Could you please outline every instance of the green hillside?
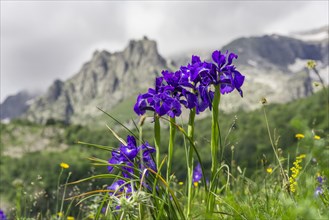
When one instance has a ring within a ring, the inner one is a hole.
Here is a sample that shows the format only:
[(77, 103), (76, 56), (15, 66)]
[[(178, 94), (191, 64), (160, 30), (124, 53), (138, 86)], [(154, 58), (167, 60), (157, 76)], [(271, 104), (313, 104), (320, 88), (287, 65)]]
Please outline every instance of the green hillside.
[[(90, 167), (90, 162), (87, 158), (93, 156), (107, 160), (111, 154), (98, 149), (76, 144), (77, 140), (114, 147), (119, 147), (118, 143), (106, 127), (85, 127), (77, 125), (66, 125), (58, 123), (54, 123), (44, 126), (22, 121), (14, 121), (9, 124), (1, 124), (1, 158), (0, 167), (1, 175), (0, 194), (3, 201), (9, 205), (15, 198), (15, 189), (14, 182), (21, 181), (26, 187), (26, 191), (33, 190), (33, 185), (38, 184), (38, 189), (53, 195), (55, 191), (57, 178), (60, 170), (58, 164), (62, 162), (69, 163), (73, 171), (71, 181), (77, 180), (94, 174), (107, 172), (105, 167)], [(296, 153), (297, 140), (294, 134), (301, 133), (306, 136), (300, 143), (299, 152), (310, 152), (309, 148), (317, 146), (317, 142), (313, 140), (313, 135), (321, 136), (320, 142), (324, 141), (329, 132), (328, 117), (328, 100), (324, 98), (323, 93), (318, 93), (312, 96), (286, 104), (278, 105), (266, 105), (266, 111), (272, 136), (277, 146), (284, 155)], [(228, 114), (222, 114), (219, 119), (221, 131), (222, 146), (224, 146), (223, 157), (233, 168), (239, 167), (246, 170), (247, 176), (255, 175), (254, 169), (261, 166), (260, 160), (266, 158), (267, 164), (274, 162), (273, 152), (270, 143), (262, 108), (251, 112), (239, 112)], [(210, 125), (209, 118), (196, 121), (196, 144), (207, 171), (210, 166), (209, 135)], [(174, 152), (173, 171), (176, 175), (178, 180), (184, 180), (186, 172), (186, 166), (183, 135), (178, 132)], [(118, 114), (121, 121), (127, 117), (132, 115), (131, 99), (111, 111), (114, 116)], [(35, 144), (39, 142), (48, 143), (46, 147), (31, 151), (26, 151), (26, 144)], [(94, 189), (108, 182), (97, 181), (91, 185), (79, 185), (81, 191)], [(144, 139), (153, 144), (152, 130), (144, 128)], [(7, 152), (13, 147), (22, 148), (19, 157), (15, 157)], [(163, 153), (166, 149), (168, 128), (162, 134)], [(49, 200), (45, 203), (40, 200), (40, 209), (46, 209), (53, 202)], [(320, 152), (315, 149), (313, 154), (322, 157), (329, 156), (328, 151)], [(123, 138), (129, 133), (122, 129), (119, 133)], [(55, 151), (60, 146), (66, 146)], [(112, 119), (106, 119), (105, 123)]]

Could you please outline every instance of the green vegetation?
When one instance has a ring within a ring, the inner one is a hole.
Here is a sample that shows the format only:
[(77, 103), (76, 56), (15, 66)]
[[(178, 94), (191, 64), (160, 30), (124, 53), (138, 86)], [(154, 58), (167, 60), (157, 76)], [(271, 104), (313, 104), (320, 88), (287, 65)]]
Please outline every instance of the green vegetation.
[[(295, 219), (301, 216), (305, 219), (325, 219), (329, 216), (328, 209), (328, 197), (314, 197), (314, 191), (317, 186), (317, 173), (328, 178), (329, 174), (328, 164), (329, 152), (328, 146), (329, 134), (327, 101), (321, 92), (312, 96), (283, 105), (271, 104), (265, 107), (271, 133), (276, 147), (285, 169), (289, 170), (297, 154), (306, 154), (306, 158), (302, 162), (302, 168), (298, 181), (297, 193), (292, 196), (282, 190), (278, 165), (275, 159), (269, 138), (262, 108), (251, 112), (238, 112), (230, 114), (220, 114), (219, 119), (222, 143), (224, 144), (223, 159), (230, 169), (230, 181), (226, 180), (228, 173), (223, 171), (220, 186), (230, 189), (216, 196), (216, 201), (220, 206), (220, 218), (246, 219), (263, 219), (274, 218)], [(61, 123), (52, 122), (45, 126), (19, 120), (6, 124), (1, 124), (1, 159), (0, 163), (1, 179), (0, 189), (1, 201), (13, 206), (17, 197), (19, 186), (23, 186), (21, 198), (23, 216), (36, 216), (41, 213), (51, 212), (42, 216), (49, 218), (55, 214), (57, 180), (61, 169), (59, 165), (62, 161), (70, 164), (70, 168), (61, 179), (61, 184), (65, 183), (68, 172), (72, 171), (69, 182), (108, 172), (105, 166), (93, 166), (87, 158), (94, 157), (106, 160), (111, 157), (111, 153), (77, 143), (79, 141), (113, 147), (118, 147), (119, 143), (106, 127), (86, 127), (78, 125), (65, 125)], [(201, 156), (206, 170), (206, 176), (210, 175), (211, 160), (209, 147), (211, 123), (208, 118), (195, 121), (195, 132), (196, 146)], [(172, 171), (176, 179), (173, 183), (173, 188), (179, 193), (186, 189), (177, 182), (186, 182), (186, 167), (184, 143), (184, 136), (177, 132), (174, 148), (173, 163)], [(112, 179), (101, 179), (68, 186), (66, 197), (72, 197), (81, 193), (104, 188), (105, 184), (110, 185)], [(201, 185), (196, 189), (193, 207), (193, 215), (197, 218), (204, 219), (204, 211), (201, 205), (205, 186)], [(76, 216), (80, 215), (86, 217), (86, 212), (93, 213), (90, 201), (79, 207), (71, 207), (66, 214)], [(123, 105), (123, 111), (120, 106), (111, 112), (114, 116), (122, 114), (122, 119), (131, 114), (131, 100)], [(143, 132), (144, 139), (148, 141), (153, 145), (153, 130), (145, 128)], [(298, 141), (294, 136), (298, 133), (304, 134), (305, 138)], [(167, 137), (169, 133), (169, 127), (162, 132), (162, 137)], [(161, 146), (167, 146), (167, 138), (162, 138)], [(160, 152), (163, 157), (166, 153), (167, 147), (163, 147)], [(129, 132), (122, 130), (118, 134), (123, 137)], [(320, 140), (314, 140), (314, 135), (321, 136)], [(267, 167), (273, 169), (272, 173), (266, 172)], [(182, 202), (185, 198), (177, 196)], [(16, 147), (16, 151), (11, 151), (12, 147)], [(71, 202), (65, 201), (66, 206)], [(59, 191), (64, 191), (62, 186)], [(168, 122), (162, 121), (164, 125)], [(31, 146), (28, 150), (26, 146)]]

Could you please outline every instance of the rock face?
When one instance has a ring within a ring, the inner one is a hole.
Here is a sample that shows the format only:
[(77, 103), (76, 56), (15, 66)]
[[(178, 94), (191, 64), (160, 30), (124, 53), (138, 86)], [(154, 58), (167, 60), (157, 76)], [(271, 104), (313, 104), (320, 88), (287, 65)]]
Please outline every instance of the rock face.
[[(249, 110), (259, 107), (259, 101), (262, 97), (266, 97), (270, 103), (284, 103), (307, 96), (313, 93), (313, 81), (318, 81), (317, 76), (306, 68), (307, 61), (311, 59), (317, 62), (317, 66), (323, 79), (328, 79), (328, 40), (314, 41), (310, 42), (283, 36), (273, 35), (268, 35), (260, 37), (241, 38), (234, 41), (222, 48), (222, 52), (228, 50), (237, 53), (239, 57), (236, 63), (238, 67), (246, 76), (244, 87), (245, 99), (238, 101), (233, 96), (233, 100), (227, 98), (223, 98), (223, 103), (227, 102), (230, 107), (223, 110), (235, 110), (238, 108)], [(241, 105), (232, 105), (235, 101)]]
[[(238, 54), (238, 59), (234, 61), (238, 69), (246, 76), (244, 86), (243, 84), (244, 97), (242, 100), (237, 93), (222, 96), (220, 105), (223, 111), (235, 111), (239, 109), (250, 110), (260, 107), (259, 100), (265, 96), (270, 103), (284, 103), (307, 96), (313, 93), (314, 89), (312, 83), (318, 80), (317, 76), (306, 68), (307, 61), (311, 59), (317, 62), (317, 67), (323, 80), (328, 84), (328, 51), (329, 47), (328, 42), (328, 31), (325, 39), (323, 33), (321, 40), (316, 40), (308, 41), (304, 41), (290, 37), (275, 35), (268, 35), (257, 37), (241, 38), (237, 39), (220, 49), (222, 52), (229, 51)], [(182, 65), (190, 60), (190, 56), (176, 56)], [(203, 56), (202, 59), (211, 60), (211, 51), (201, 51), (197, 54), (207, 54), (207, 56)]]
[(0, 116), (1, 120), (9, 120), (20, 116), (25, 112), (26, 112), (29, 107), (29, 100), (33, 99), (35, 96), (35, 94), (30, 93), (26, 91), (21, 91), (15, 95), (9, 96), (5, 99), (3, 103), (0, 104), (1, 113)]
[[(20, 111), (16, 115), (26, 111), (24, 117), (34, 122), (45, 123), (50, 119), (60, 120), (69, 123), (77, 123), (84, 124), (89, 122), (97, 116), (102, 114), (96, 107), (109, 111), (118, 105), (123, 101), (135, 96), (140, 92), (145, 92), (147, 88), (153, 85), (155, 77), (160, 75), (163, 69), (177, 69), (181, 65), (186, 65), (190, 60), (191, 54), (187, 56), (181, 55), (175, 57), (176, 64), (168, 61), (159, 55), (155, 41), (145, 38), (137, 41), (132, 40), (124, 50), (120, 52), (110, 53), (106, 51), (95, 51), (90, 61), (84, 64), (78, 73), (66, 81), (56, 80), (44, 95), (36, 98), (32, 104)], [(307, 96), (313, 93), (312, 81), (318, 80), (316, 75), (305, 68), (307, 60), (311, 59), (316, 60), (320, 74), (328, 85), (328, 32), (321, 34), (321, 40), (302, 40), (291, 37), (275, 35), (268, 35), (257, 37), (239, 38), (220, 49), (224, 52), (228, 50), (236, 53), (240, 56), (236, 62), (237, 67), (246, 77), (243, 88), (245, 96), (242, 100), (237, 93), (221, 97), (221, 108), (225, 111), (234, 111), (239, 109), (250, 110), (260, 107), (259, 101), (262, 97), (266, 97), (270, 103), (283, 103)], [(203, 59), (211, 59), (211, 51), (204, 50), (196, 54), (208, 54), (200, 57)]]
[(315, 42), (307, 42), (292, 38), (283, 36), (275, 35), (266, 35), (261, 37), (240, 38), (231, 42), (222, 49), (224, 51), (226, 50), (233, 51), (239, 54), (239, 58), (238, 63), (242, 65), (249, 65), (253, 66), (258, 65), (264, 68), (271, 69), (279, 69), (283, 71), (287, 71), (289, 65), (295, 64), (296, 59), (306, 60), (310, 59), (322, 62), (328, 64), (328, 59), (327, 61), (326, 56), (328, 56), (328, 40), (327, 44), (323, 43)]
[(123, 100), (135, 94), (143, 88), (147, 88), (153, 84), (155, 77), (161, 74), (161, 70), (169, 68), (165, 59), (159, 55), (155, 41), (145, 38), (138, 41), (131, 40), (129, 44), (122, 52), (110, 53), (106, 51), (95, 51), (90, 61), (84, 64), (79, 72), (71, 78), (64, 82), (56, 80), (44, 96), (37, 99), (30, 107), (26, 115), (29, 120), (44, 123), (50, 118), (63, 121), (68, 123), (72, 122), (83, 123), (83, 119), (92, 117), (101, 113), (96, 107), (108, 110), (112, 108)]

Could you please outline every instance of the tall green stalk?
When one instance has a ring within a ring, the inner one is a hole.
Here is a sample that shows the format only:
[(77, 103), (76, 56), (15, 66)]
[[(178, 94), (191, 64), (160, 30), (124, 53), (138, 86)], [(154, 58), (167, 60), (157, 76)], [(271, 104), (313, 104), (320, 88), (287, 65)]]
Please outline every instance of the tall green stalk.
[(22, 200), (21, 199), (22, 193), (23, 187), (22, 189), (22, 184), (20, 183), (19, 182), (16, 186), (16, 219), (21, 219), (22, 212), (21, 207), (22, 209), (21, 204)]
[(218, 114), (218, 110), (220, 99), (220, 87), (219, 83), (218, 85), (215, 85), (215, 91), (214, 98), (212, 104), (212, 117), (211, 138), (211, 156), (212, 160), (211, 171), (211, 178), (209, 191), (208, 198), (208, 206), (207, 208), (208, 212), (212, 213), (214, 209), (215, 197), (213, 193), (215, 186), (215, 182), (218, 163), (218, 148), (220, 148), (219, 143), (219, 135)]
[[(188, 197), (187, 214), (187, 218), (190, 218), (191, 213), (192, 199), (193, 187), (192, 189), (193, 183), (193, 147), (191, 143), (190, 144), (188, 152), (187, 164), (188, 166)], [(193, 110), (192, 108), (189, 115), (188, 130), (188, 136), (192, 142), (193, 144), (194, 140), (194, 122), (195, 118), (196, 110), (194, 107)]]
[(160, 165), (160, 136), (161, 138), (160, 131), (160, 123), (158, 115), (155, 114), (154, 117), (154, 141), (156, 152), (156, 166), (159, 167)]
[(274, 143), (272, 139), (272, 137), (269, 125), (265, 108), (265, 105), (263, 105), (263, 111), (266, 125), (268, 134), (269, 136), (270, 141), (273, 151), (278, 162), (282, 177), (283, 182), (288, 185), (289, 179), (284, 170), (280, 159), (278, 155), (277, 150)]
[[(139, 124), (139, 145), (140, 147), (143, 143), (143, 126), (142, 128), (143, 124), (143, 120), (145, 119), (141, 119), (141, 122)], [(144, 219), (144, 209), (143, 204), (139, 204), (139, 219)], [(143, 156), (143, 154), (141, 150), (140, 153), (140, 159), (142, 166), (143, 167), (144, 167), (143, 158), (142, 160)]]
[(57, 185), (56, 200), (56, 215), (59, 211), (58, 209), (59, 201), (59, 197), (60, 183), (61, 176), (63, 172), (64, 169), (62, 167), (57, 181)]
[(175, 136), (176, 130), (175, 121), (176, 123), (175, 116), (174, 118), (170, 117), (170, 132), (169, 136), (168, 153), (167, 170), (166, 180), (169, 185), (169, 181), (171, 173), (172, 165), (173, 149)]
[(70, 171), (69, 173), (64, 186), (64, 191), (63, 192), (61, 204), (60, 211), (58, 212), (63, 213), (63, 209), (65, 198), (65, 197), (67, 186), (68, 181), (72, 173)]
[(323, 88), (323, 90), (325, 94), (325, 96), (327, 99), (328, 101), (329, 95), (329, 94), (324, 82), (321, 76), (320, 75), (319, 71), (317, 70), (316, 65), (312, 66), (311, 68), (315, 73), (317, 75), (320, 82)]

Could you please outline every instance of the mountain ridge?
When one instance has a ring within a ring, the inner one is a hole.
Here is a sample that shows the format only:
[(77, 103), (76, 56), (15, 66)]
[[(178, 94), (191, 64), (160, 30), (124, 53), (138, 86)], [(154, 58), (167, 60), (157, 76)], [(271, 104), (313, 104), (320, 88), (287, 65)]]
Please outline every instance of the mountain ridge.
[(18, 94), (8, 96), (0, 105), (0, 110), (1, 108), (0, 114), (1, 112), (0, 117), (2, 121), (8, 122), (11, 118), (15, 118), (20, 116), (26, 112), (29, 107), (30, 103), (28, 103), (36, 97), (36, 93), (33, 93), (26, 90), (24, 90), (17, 93)]
[[(138, 88), (145, 88), (153, 84), (154, 78), (160, 74), (162, 69), (168, 69), (169, 66), (164, 58), (157, 52), (157, 46), (155, 41), (145, 38), (139, 41), (131, 40), (128, 45), (123, 51), (112, 53), (105, 51), (95, 51), (90, 61), (84, 63), (79, 72), (64, 82), (57, 79), (48, 90), (45, 95), (38, 98), (30, 107), (25, 115), (28, 120), (44, 123), (50, 118), (68, 123), (72, 122), (77, 123), (85, 117), (91, 117), (101, 113), (95, 108), (97, 106), (107, 110), (131, 95), (138, 92)], [(95, 106), (92, 108), (87, 106)]]
[[(123, 100), (128, 99), (140, 92), (144, 92), (149, 87), (153, 85), (155, 77), (160, 75), (162, 70), (167, 69), (172, 70), (177, 69), (181, 65), (186, 65), (190, 58), (183, 56), (173, 61), (166, 59), (159, 54), (156, 42), (145, 37), (140, 40), (131, 40), (122, 51), (111, 53), (107, 51), (95, 51), (89, 61), (84, 63), (79, 71), (66, 81), (56, 80), (49, 88), (46, 93), (35, 99), (22, 116), (29, 120), (40, 123), (46, 123), (50, 118), (68, 123), (84, 123), (102, 113), (95, 107), (99, 107), (107, 111), (120, 104)], [(235, 111), (239, 109), (252, 110), (258, 107), (259, 98), (266, 97), (273, 102), (280, 103), (287, 102), (313, 94), (312, 80), (316, 77), (305, 68), (307, 58), (318, 61), (321, 75), (325, 76), (328, 71), (328, 41), (314, 42), (304, 41), (287, 36), (273, 35), (235, 39), (220, 49), (224, 51), (228, 50), (236, 53), (240, 56), (235, 62), (240, 71), (247, 76), (244, 87), (245, 98), (241, 100), (238, 94), (233, 94), (228, 98), (223, 96), (221, 104), (224, 111)], [(211, 52), (205, 57), (200, 58), (210, 60)]]

